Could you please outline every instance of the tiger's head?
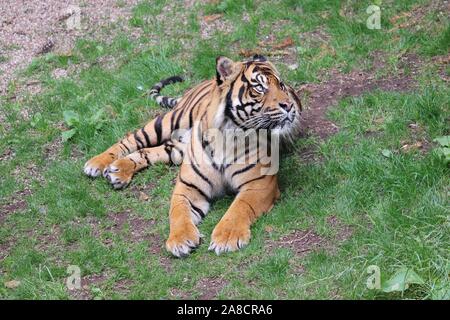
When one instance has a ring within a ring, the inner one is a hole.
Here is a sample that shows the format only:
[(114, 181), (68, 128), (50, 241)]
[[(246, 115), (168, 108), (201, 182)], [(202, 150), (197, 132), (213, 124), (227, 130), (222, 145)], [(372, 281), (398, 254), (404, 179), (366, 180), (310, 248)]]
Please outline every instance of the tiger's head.
[(216, 78), (218, 87), (221, 91), (224, 102), (224, 117), (229, 119), (238, 127), (244, 129), (266, 129), (279, 132), (281, 136), (291, 136), (297, 132), (301, 108), (300, 100), (294, 90), (282, 81), (276, 68), (265, 57), (257, 55), (251, 61), (235, 62), (228, 58), (219, 56), (216, 60), (216, 69), (217, 73)]

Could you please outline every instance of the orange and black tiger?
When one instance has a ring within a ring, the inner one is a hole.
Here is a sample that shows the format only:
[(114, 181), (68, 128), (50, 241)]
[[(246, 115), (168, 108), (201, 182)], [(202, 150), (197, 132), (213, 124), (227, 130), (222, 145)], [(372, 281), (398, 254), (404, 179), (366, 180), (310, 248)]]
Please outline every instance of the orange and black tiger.
[[(283, 141), (294, 136), (299, 126), (301, 103), (294, 90), (282, 81), (274, 65), (261, 56), (255, 56), (251, 61), (235, 62), (225, 57), (217, 57), (216, 62), (216, 78), (203, 82), (189, 90), (179, 100), (160, 95), (160, 90), (168, 84), (183, 80), (177, 76), (164, 80), (153, 87), (149, 94), (162, 106), (174, 108), (156, 117), (143, 127), (129, 134), (102, 153), (87, 161), (83, 170), (88, 176), (95, 177), (102, 175), (116, 188), (122, 188), (128, 185), (136, 172), (158, 162), (181, 164), (171, 201), (169, 216), (170, 222), (170, 232), (166, 245), (167, 250), (177, 257), (187, 256), (199, 244), (201, 236), (197, 226), (208, 212), (211, 202), (227, 190), (234, 192), (236, 196), (230, 207), (212, 232), (209, 249), (218, 254), (239, 249), (250, 242), (250, 225), (260, 216), (271, 209), (280, 195), (276, 172), (267, 170), (270, 165), (261, 156), (269, 145), (267, 154), (273, 153), (274, 137)], [(240, 137), (244, 137), (243, 144), (235, 143)], [(261, 133), (268, 133), (266, 141)], [(228, 148), (227, 143), (234, 147)]]

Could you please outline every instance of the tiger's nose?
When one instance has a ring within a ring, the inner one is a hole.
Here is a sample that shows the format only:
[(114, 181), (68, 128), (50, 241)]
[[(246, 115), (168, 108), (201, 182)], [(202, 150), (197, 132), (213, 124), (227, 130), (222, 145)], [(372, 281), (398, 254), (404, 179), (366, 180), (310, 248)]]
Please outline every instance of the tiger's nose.
[(293, 107), (293, 103), (288, 103), (290, 104), (284, 103), (279, 103), (279, 106), (287, 112), (289, 112)]

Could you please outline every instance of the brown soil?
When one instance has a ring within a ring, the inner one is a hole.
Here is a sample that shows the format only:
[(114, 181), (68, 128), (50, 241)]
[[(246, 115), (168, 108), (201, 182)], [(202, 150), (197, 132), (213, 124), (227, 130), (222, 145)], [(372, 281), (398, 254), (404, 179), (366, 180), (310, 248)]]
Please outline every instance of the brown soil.
[[(0, 7), (0, 53), (4, 61), (0, 63), (0, 94), (6, 93), (6, 87), (9, 81), (14, 79), (16, 72), (29, 64), (34, 57), (50, 52), (55, 52), (59, 54), (69, 54), (76, 39), (81, 36), (91, 36), (100, 37), (107, 42), (116, 32), (102, 32), (102, 28), (106, 27), (113, 28), (118, 28), (124, 31), (132, 37), (137, 37), (138, 29), (131, 29), (128, 23), (121, 23), (114, 26), (118, 21), (127, 21), (131, 13), (131, 8), (139, 1), (135, 0), (123, 0), (121, 5), (115, 0), (83, 1), (79, 6), (81, 13), (81, 20), (80, 29), (73, 29), (68, 26), (67, 22), (73, 14), (70, 4), (64, 1), (53, 0), (37, 1), (15, 0), (2, 0)], [(38, 92), (40, 87), (38, 83), (32, 85), (32, 88), (25, 89)], [(64, 72), (59, 71), (55, 76), (62, 76)]]
[[(353, 228), (344, 224), (335, 216), (329, 216), (327, 220), (328, 225), (332, 227), (334, 231), (334, 236), (325, 238), (320, 236), (311, 230), (296, 230), (289, 234), (284, 236), (277, 240), (272, 240), (266, 241), (266, 248), (270, 251), (279, 248), (289, 249), (298, 257), (303, 257), (308, 254), (319, 249), (323, 249), (332, 254), (336, 252), (340, 244), (349, 239), (353, 233)], [(295, 266), (295, 273), (303, 273), (304, 269), (302, 265)]]
[[(105, 231), (109, 231), (115, 234), (119, 234), (121, 236), (127, 241), (131, 243), (135, 243), (140, 242), (146, 240), (151, 240), (149, 233), (155, 223), (155, 220), (150, 219), (145, 219), (141, 217), (136, 216), (130, 212), (132, 210), (128, 210), (118, 213), (108, 213), (108, 221), (112, 222), (112, 224), (104, 229)], [(101, 231), (101, 227), (94, 224), (93, 227), (93, 231), (95, 235), (100, 235)], [(128, 232), (124, 232), (124, 227), (127, 223), (129, 226)]]
[[(194, 291), (199, 293), (197, 300), (211, 300), (216, 298), (220, 292), (229, 282), (220, 277), (206, 277), (199, 280), (195, 286)], [(170, 294), (174, 299), (188, 300), (193, 299), (194, 295), (192, 291), (184, 291), (177, 288), (170, 289)]]
[(196, 290), (200, 292), (200, 296), (197, 298), (200, 300), (211, 300), (217, 297), (218, 294), (228, 283), (225, 279), (217, 277), (210, 277), (208, 278), (204, 278), (200, 279), (196, 286)]
[(316, 249), (322, 246), (325, 240), (310, 230), (307, 231), (297, 230), (294, 232), (282, 237), (278, 240), (274, 241), (267, 241), (266, 247), (270, 250), (278, 248), (285, 248), (290, 249), (298, 256), (303, 256)]
[(85, 276), (81, 278), (81, 289), (68, 290), (68, 292), (71, 298), (75, 300), (92, 300), (93, 298), (93, 294), (92, 296), (91, 290), (93, 287), (97, 287), (107, 280), (109, 276), (105, 273), (102, 274)]
[(373, 71), (353, 71), (348, 74), (344, 74), (335, 69), (332, 70), (325, 76), (329, 79), (318, 83), (306, 84), (300, 87), (299, 92), (306, 101), (301, 123), (305, 135), (311, 134), (323, 139), (339, 131), (339, 128), (332, 122), (326, 119), (326, 113), (329, 108), (337, 104), (340, 99), (351, 96), (358, 96), (366, 92), (372, 91), (377, 89), (385, 91), (407, 91), (413, 89), (416, 85), (415, 77), (422, 62), (417, 56), (412, 54), (402, 56), (401, 58), (399, 71), (394, 75), (385, 76), (380, 78), (376, 78), (375, 73), (384, 67), (384, 59), (381, 53), (374, 53)]
[[(9, 255), (10, 251), (14, 245), (15, 243), (13, 240), (9, 239), (2, 239), (0, 243), (0, 262), (1, 262)], [(2, 271), (0, 267), (0, 274), (2, 274)]]
[(30, 189), (25, 189), (25, 190), (15, 193), (9, 201), (11, 201), (9, 203), (2, 205), (0, 205), (0, 224), (3, 223), (7, 216), (26, 209), (28, 207), (27, 203), (24, 198), (30, 195), (31, 193)]
[(174, 258), (173, 258), (165, 251), (164, 246), (164, 241), (160, 236), (156, 234), (152, 234), (151, 237), (149, 250), (150, 254), (158, 256), (160, 264), (165, 270), (168, 273), (172, 272), (172, 262)]

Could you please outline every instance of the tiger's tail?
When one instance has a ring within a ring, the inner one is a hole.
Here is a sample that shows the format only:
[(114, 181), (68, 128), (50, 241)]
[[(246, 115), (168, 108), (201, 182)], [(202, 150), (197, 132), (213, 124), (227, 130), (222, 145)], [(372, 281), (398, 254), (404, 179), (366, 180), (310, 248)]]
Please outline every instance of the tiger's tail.
[(184, 81), (183, 80), (180, 76), (173, 76), (166, 79), (162, 80), (153, 86), (149, 92), (149, 97), (153, 98), (161, 107), (168, 108), (172, 108), (176, 106), (179, 100), (179, 98), (173, 98), (161, 95), (160, 92), (165, 86), (175, 83), (180, 82)]

